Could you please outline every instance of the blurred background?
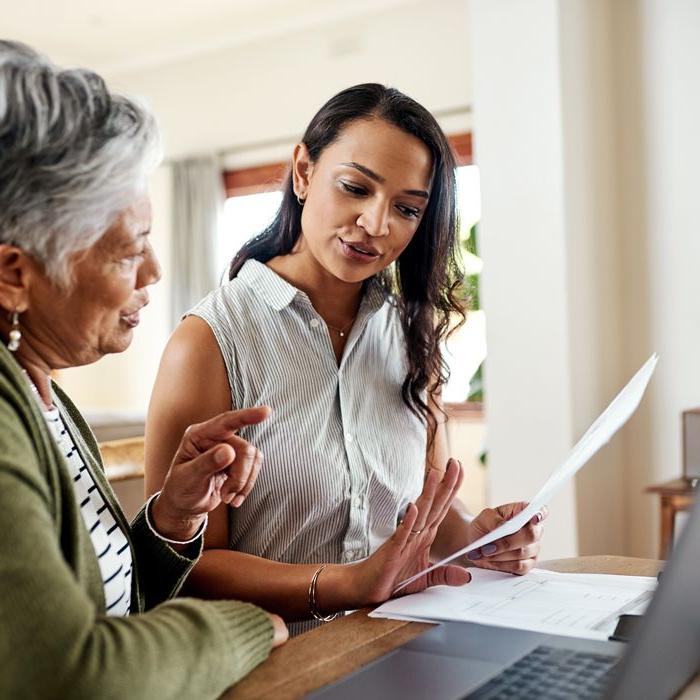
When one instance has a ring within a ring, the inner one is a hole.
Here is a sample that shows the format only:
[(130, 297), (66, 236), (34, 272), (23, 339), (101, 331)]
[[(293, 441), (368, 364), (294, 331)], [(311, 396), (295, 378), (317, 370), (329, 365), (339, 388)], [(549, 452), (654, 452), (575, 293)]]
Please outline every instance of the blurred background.
[[(95, 424), (103, 440), (139, 435), (161, 352), (179, 316), (221, 280), (234, 250), (267, 223), (279, 200), (279, 179), (305, 126), (324, 101), (348, 85), (369, 81), (391, 84), (417, 99), (436, 115), (458, 155), (463, 247), (474, 311), (448, 348), (452, 377), (447, 392), (451, 451), (468, 465), (463, 495), (470, 508), (531, 497), (603, 408), (654, 350), (661, 360), (642, 407), (623, 430), (553, 501), (542, 554), (548, 558), (599, 553), (657, 557), (668, 536), (669, 494), (647, 493), (647, 487), (679, 478), (683, 472), (681, 411), (700, 404), (700, 264), (699, 129), (700, 4), (694, 0), (358, 0), (352, 4), (331, 0), (201, 0), (197, 2), (69, 0), (2, 2), (2, 37), (25, 41), (63, 66), (85, 66), (101, 72), (113, 88), (144, 99), (155, 113), (163, 133), (165, 161), (153, 177), (154, 243), (164, 269), (130, 351), (92, 366), (63, 372), (58, 379)], [(120, 496), (134, 505), (142, 498), (139, 478), (120, 482)], [(673, 483), (687, 504), (693, 499), (688, 482)]]

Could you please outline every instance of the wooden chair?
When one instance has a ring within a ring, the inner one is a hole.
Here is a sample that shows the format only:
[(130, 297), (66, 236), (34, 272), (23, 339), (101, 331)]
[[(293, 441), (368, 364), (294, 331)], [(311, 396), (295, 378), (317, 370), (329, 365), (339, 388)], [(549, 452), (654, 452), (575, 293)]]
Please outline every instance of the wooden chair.
[(113, 483), (134, 479), (144, 478), (144, 436), (102, 442), (99, 446), (108, 480)]

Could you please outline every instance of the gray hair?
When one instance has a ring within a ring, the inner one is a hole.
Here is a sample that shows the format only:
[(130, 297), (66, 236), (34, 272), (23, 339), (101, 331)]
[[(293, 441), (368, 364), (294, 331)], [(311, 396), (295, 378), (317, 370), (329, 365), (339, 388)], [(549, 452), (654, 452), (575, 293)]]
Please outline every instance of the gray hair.
[(0, 40), (0, 242), (17, 245), (40, 263), (49, 277), (58, 283), (67, 284), (69, 280), (68, 258), (71, 253), (89, 248), (106, 232), (117, 217), (145, 189), (147, 176), (160, 160), (160, 149), (156, 124), (150, 112), (133, 100), (110, 92), (102, 78), (91, 71), (80, 69), (62, 70), (24, 44)]

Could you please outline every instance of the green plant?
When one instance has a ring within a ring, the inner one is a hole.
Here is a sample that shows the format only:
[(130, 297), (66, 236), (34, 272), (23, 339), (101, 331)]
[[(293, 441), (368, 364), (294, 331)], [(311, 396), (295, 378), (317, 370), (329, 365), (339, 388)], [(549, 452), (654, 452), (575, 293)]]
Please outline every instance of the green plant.
[[(460, 234), (460, 241), (464, 261), (465, 273), (463, 297), (469, 310), (475, 310), (480, 309), (479, 284), (479, 279), (482, 266), (482, 262), (478, 254), (478, 226), (475, 222), (469, 229), (461, 229)], [(483, 379), (484, 363), (482, 363), (470, 381), (470, 392), (467, 398), (468, 401), (477, 402), (483, 402)]]

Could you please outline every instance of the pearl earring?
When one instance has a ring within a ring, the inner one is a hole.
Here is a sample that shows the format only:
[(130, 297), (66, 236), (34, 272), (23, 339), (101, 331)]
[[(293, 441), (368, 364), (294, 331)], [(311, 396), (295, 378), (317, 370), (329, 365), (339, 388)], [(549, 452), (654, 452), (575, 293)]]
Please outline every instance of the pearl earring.
[(9, 341), (7, 346), (9, 351), (15, 352), (19, 349), (21, 338), (21, 332), (19, 324), (19, 313), (15, 310), (11, 315), (12, 327), (9, 333)]

